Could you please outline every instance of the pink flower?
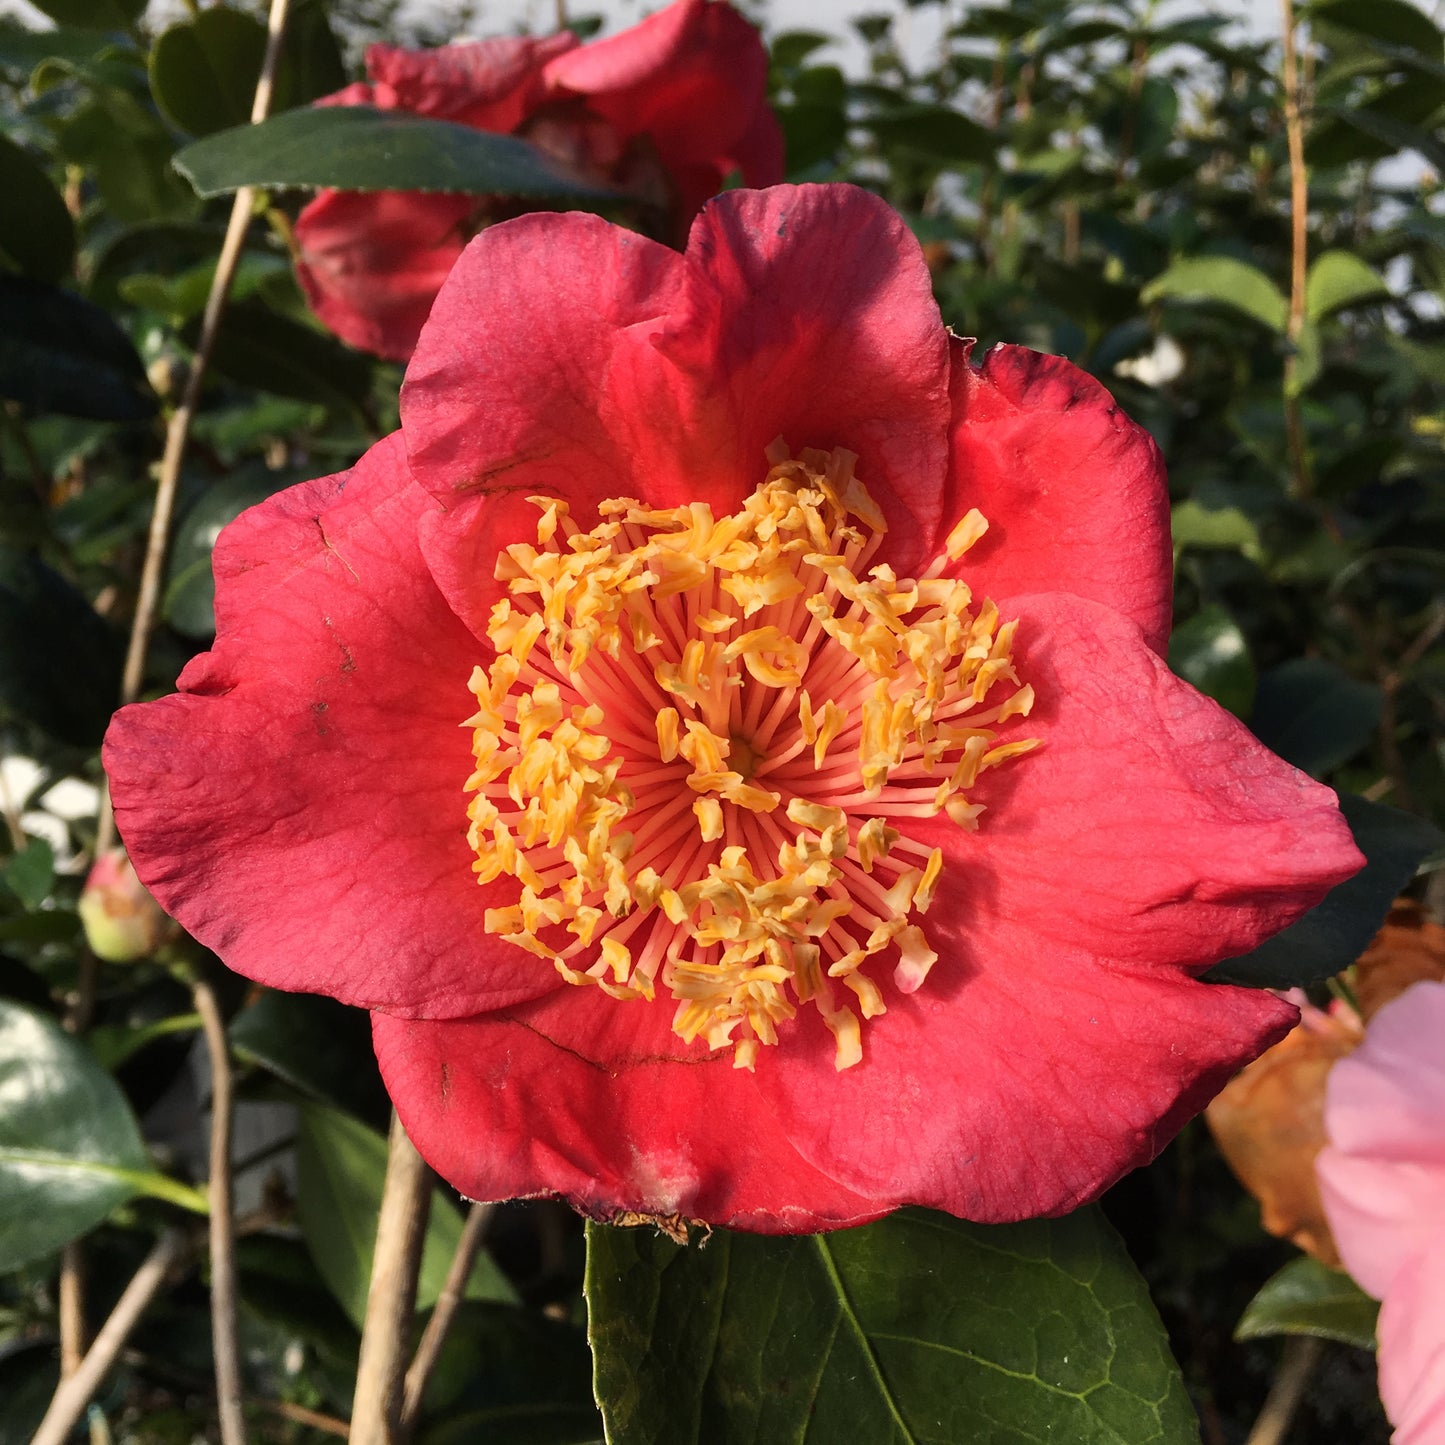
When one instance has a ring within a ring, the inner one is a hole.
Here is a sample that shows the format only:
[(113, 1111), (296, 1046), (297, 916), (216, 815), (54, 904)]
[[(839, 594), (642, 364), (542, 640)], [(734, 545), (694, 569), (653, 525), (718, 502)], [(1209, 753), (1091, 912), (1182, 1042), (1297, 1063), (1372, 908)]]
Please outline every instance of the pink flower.
[[(320, 104), (365, 105), (404, 111), (530, 140), (597, 184), (620, 191), (639, 203), (658, 238), (680, 246), (697, 208), (736, 170), (748, 185), (767, 186), (783, 178), (782, 137), (766, 99), (767, 57), (756, 30), (724, 0), (677, 0), (631, 29), (584, 47), (568, 31), (540, 40), (510, 36), (421, 51), (373, 44), (366, 55), (370, 83), (353, 84)], [(482, 227), (528, 208), (512, 198), (413, 192), (366, 193), (326, 191), (305, 207), (297, 221), (298, 277), (312, 307), (329, 328), (354, 346), (394, 359), (408, 359), (438, 290), (471, 236)]]
[(1383, 1302), (1378, 1324), (1379, 1386), (1397, 1445), (1438, 1445), (1445, 1437), (1445, 983), (1418, 982), (1375, 1014), (1358, 1049), (1335, 1064), (1327, 1084), (1325, 1120), (1329, 1143), (1315, 1162), (1326, 1212), (1343, 1263), (1362, 1288)]
[(472, 1198), (557, 1194), (599, 1218), (634, 1210), (777, 1232), (834, 1228), (913, 1201), (986, 1222), (1068, 1211), (1153, 1154), (1245, 1061), (1288, 1030), (1296, 1010), (1266, 992), (1201, 984), (1194, 976), (1293, 920), (1361, 863), (1331, 793), (1281, 762), (1164, 665), (1172, 587), (1167, 498), (1158, 451), (1096, 382), (1063, 360), (1004, 345), (977, 361), (941, 321), (919, 245), (886, 204), (850, 186), (730, 192), (703, 209), (684, 255), (584, 214), (524, 216), (478, 235), (443, 287), (402, 389), (402, 426), (348, 472), (289, 490), (238, 518), (217, 544), (217, 645), (183, 672), (178, 695), (121, 711), (105, 750), (120, 825), (142, 878), (195, 935), (250, 978), (371, 1007), (380, 1067), (412, 1139), (441, 1173)]

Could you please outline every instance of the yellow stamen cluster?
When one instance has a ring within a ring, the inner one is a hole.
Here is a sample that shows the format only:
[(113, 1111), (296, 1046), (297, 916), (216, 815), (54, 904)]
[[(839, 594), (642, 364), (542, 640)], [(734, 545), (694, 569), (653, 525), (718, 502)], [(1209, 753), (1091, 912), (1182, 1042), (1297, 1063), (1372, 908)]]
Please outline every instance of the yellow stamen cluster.
[(560, 501), (540, 497), (537, 542), (508, 546), (497, 567), (508, 594), (495, 605), (488, 629), (497, 659), (470, 679), (476, 702), (470, 838), (480, 882), (511, 875), (521, 884), (517, 903), (486, 910), (486, 929), (554, 964), (563, 978), (623, 998), (653, 999), (660, 984), (676, 1002), (673, 1031), (712, 1050), (732, 1046), (736, 1066), (749, 1068), (801, 1003), (814, 1006), (835, 1037), (838, 1069), (861, 1059), (860, 1021), (885, 1012), (884, 994), (862, 965), (889, 953), (898, 990), (917, 990), (937, 958), (921, 926), (943, 869), (942, 853), (909, 837), (909, 821), (942, 814), (971, 831), (982, 809), (967, 798), (980, 773), (1036, 746), (1036, 739), (999, 740), (998, 728), (1032, 708), (1033, 690), (1016, 677), (1011, 654), (1016, 625), (944, 571), (984, 534), (985, 519), (970, 511), (922, 577), (899, 579), (887, 564), (866, 567), (886, 528), (847, 451), (789, 453), (780, 442), (770, 448), (768, 476), (737, 513), (718, 519), (704, 503), (657, 511), (625, 498), (602, 504), (599, 524), (583, 532)]

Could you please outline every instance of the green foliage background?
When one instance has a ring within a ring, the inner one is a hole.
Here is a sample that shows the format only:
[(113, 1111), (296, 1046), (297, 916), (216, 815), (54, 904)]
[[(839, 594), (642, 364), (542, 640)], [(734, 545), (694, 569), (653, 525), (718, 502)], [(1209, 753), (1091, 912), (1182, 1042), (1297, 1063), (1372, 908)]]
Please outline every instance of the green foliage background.
[[(59, 1251), (84, 1238), (91, 1323), (99, 1321), (160, 1228), (204, 1213), (189, 974), (212, 973), (223, 995), (245, 1108), (282, 1104), (282, 1126), (238, 1170), (254, 1221), (238, 1256), (251, 1425), (258, 1440), (325, 1440), (299, 1409), (346, 1417), (383, 1160), (386, 1110), (361, 1018), (327, 1001), (252, 992), (183, 939), (155, 961), (99, 970), (94, 1012), (79, 1037), (59, 1023), (91, 967), (75, 908), (94, 816), (43, 819), (56, 782), (99, 779), (97, 747), (117, 694), (167, 415), (180, 398), (225, 221), (231, 187), (263, 184), (186, 464), (146, 692), (162, 693), (214, 630), (209, 551), (225, 522), (285, 485), (342, 468), (394, 424), (399, 369), (347, 350), (311, 321), (290, 271), (289, 228), (306, 184), (507, 187), (551, 206), (590, 204), (521, 142), (393, 121), (387, 158), (357, 123), (296, 107), (341, 85), (368, 37), (409, 41), (385, 0), (300, 0), (294, 11), (273, 124), (245, 133), (264, 20), (239, 0), (158, 26), (141, 0), (40, 0), (56, 30), (0, 22), (0, 757), (34, 761), (4, 774), (0, 906), (0, 1445), (28, 1439), (56, 1383)], [(1170, 664), (1293, 763), (1337, 787), (1371, 867), (1299, 925), (1219, 976), (1270, 987), (1315, 984), (1351, 963), (1400, 889), (1427, 890), (1445, 816), (1445, 330), (1444, 47), (1435, 23), (1403, 0), (1320, 0), (1299, 12), (1308, 209), (1305, 285), (1292, 287), (1291, 179), (1279, 50), (1204, 9), (1163, 18), (1145, 0), (1020, 0), (1005, 7), (919, 0), (942, 24), (937, 52), (911, 66), (890, 14), (853, 22), (867, 58), (860, 78), (825, 31), (769, 35), (792, 178), (867, 184), (899, 208), (925, 244), (944, 316), (958, 332), (1063, 353), (1102, 379), (1166, 452), (1174, 504), (1176, 623)], [(721, 1238), (686, 1251), (646, 1232), (591, 1229), (545, 1203), (499, 1211), (425, 1404), (419, 1442), (645, 1442), (1194, 1440), (1192, 1398), (1209, 1445), (1241, 1440), (1266, 1391), (1281, 1332), (1336, 1340), (1292, 1440), (1385, 1441), (1369, 1356), (1374, 1310), (1345, 1279), (1296, 1261), (1251, 1300), (1292, 1251), (1270, 1240), (1197, 1126), (1150, 1167), (1071, 1220), (989, 1231), (914, 1212), (825, 1241)], [(100, 1394), (96, 1417), (116, 1440), (189, 1441), (213, 1417), (204, 1272), (194, 1266), (152, 1310)], [(419, 1309), (429, 1310), (461, 1226), (455, 1203), (437, 1191)]]

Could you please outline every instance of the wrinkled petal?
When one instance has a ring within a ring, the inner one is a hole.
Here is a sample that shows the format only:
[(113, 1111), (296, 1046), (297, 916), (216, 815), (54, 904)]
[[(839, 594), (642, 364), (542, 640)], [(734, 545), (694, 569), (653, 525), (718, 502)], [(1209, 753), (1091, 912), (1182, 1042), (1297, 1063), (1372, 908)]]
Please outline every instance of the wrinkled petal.
[(581, 521), (601, 498), (631, 495), (663, 507), (703, 499), (721, 513), (736, 507), (766, 474), (765, 449), (781, 433), (793, 448), (845, 446), (865, 457), (863, 477), (890, 521), (890, 557), (905, 572), (939, 528), (948, 413), (948, 342), (918, 245), (885, 203), (853, 187), (804, 186), (725, 194), (710, 204), (694, 227), (686, 257), (589, 216), (527, 217), (492, 228), (473, 241), (445, 284), (407, 373), (401, 412), (413, 473), (449, 511), (445, 524), (429, 524), (425, 550), (441, 586), (474, 626), (487, 615), (493, 593), (464, 594), (490, 575), (496, 544), (480, 536), (498, 495), (565, 497)]
[(477, 203), (473, 196), (425, 193), (325, 191), (303, 209), (296, 222), (297, 276), (310, 305), (325, 326), (351, 345), (393, 360), (409, 358), (436, 294), (462, 252)]
[(436, 504), (409, 480), (398, 435), (375, 446), (352, 471), (289, 489), (246, 513), (226, 530), (215, 551), (218, 632), (215, 647), (185, 668), (176, 695), (119, 712), (104, 748), (118, 824), (137, 872), (165, 908), (232, 968), (272, 987), (329, 993), (347, 1003), (397, 1005), (419, 1014), (456, 1015), (534, 996), (557, 984), (546, 969), (483, 933), (483, 909), (492, 899), (472, 875), (462, 786), (472, 767), (468, 733), (459, 726), (474, 705), (466, 683), (479, 649), (434, 588), (414, 541), (418, 516)]
[(799, 1153), (815, 1167), (860, 1193), (917, 1203), (985, 1223), (1064, 1213), (1091, 1199), (1128, 1170), (1149, 1161), (1244, 1062), (1287, 1033), (1298, 1015), (1292, 1006), (1265, 992), (1197, 983), (1171, 971), (1112, 965), (1061, 945), (1040, 946), (1023, 923), (945, 915), (942, 897), (929, 917), (931, 940), (941, 955), (924, 988), (909, 996), (887, 993), (888, 1013), (866, 1024), (861, 1065), (836, 1073), (832, 1037), (811, 1010), (800, 1015), (790, 1036), (758, 1066), (768, 1071), (769, 1099)]
[(893, 1206), (856, 1195), (803, 1162), (761, 1099), (766, 1080), (732, 1068), (730, 1057), (675, 1058), (677, 1040), (668, 1029), (669, 1008), (641, 1003), (620, 1004), (593, 990), (568, 988), (561, 997), (481, 1018), (434, 1024), (373, 1014), (374, 1042), (384, 1079), (413, 1142), (438, 1172), (468, 1197), (487, 1200), (557, 1194), (589, 1216), (607, 1220), (621, 1210), (664, 1216), (675, 1214), (768, 1233), (805, 1232), (865, 1222)]
[(376, 84), (376, 101), (382, 106), (464, 124), (495, 133), (508, 133), (516, 129), (541, 100), (545, 88), (543, 73), (547, 64), (577, 47), (577, 38), (568, 31), (545, 37), (505, 36), (418, 50), (382, 44), (369, 45), (366, 54), (367, 73)]
[[(551, 92), (587, 96), (589, 109), (609, 120), (622, 136), (650, 135), (665, 166), (697, 164), (728, 153), (765, 105), (768, 61), (755, 28), (729, 5), (707, 0), (679, 0), (617, 35), (580, 48), (549, 62), (545, 79)], [(781, 166), (774, 174), (744, 176), (750, 185), (771, 185), (782, 180)]]
[(1330, 1142), (1316, 1164), (1327, 1214), (1345, 1266), (1365, 1290), (1379, 1298), (1389, 1297), (1411, 1262), (1445, 1224), (1445, 983), (1419, 982), (1383, 1008), (1369, 1022), (1362, 1045), (1333, 1069), (1326, 1090), (1325, 1123)]
[(1379, 1387), (1385, 1410), (1395, 1428), (1391, 1445), (1438, 1445), (1445, 1437), (1445, 1222), (1440, 1223), (1428, 1247), (1403, 1270), (1384, 1301), (1377, 1324)]
[(1102, 385), (1066, 360), (1007, 345), (993, 347), (976, 366), (969, 361), (972, 342), (954, 342), (953, 413), (949, 517), (977, 507), (989, 521), (989, 531), (968, 553), (960, 569), (976, 592), (999, 598), (1035, 592), (1067, 592), (1109, 605), (1132, 619), (1161, 656), (1166, 651), (1172, 612), (1172, 562), (1169, 502), (1162, 458), (1149, 433), (1126, 417)]

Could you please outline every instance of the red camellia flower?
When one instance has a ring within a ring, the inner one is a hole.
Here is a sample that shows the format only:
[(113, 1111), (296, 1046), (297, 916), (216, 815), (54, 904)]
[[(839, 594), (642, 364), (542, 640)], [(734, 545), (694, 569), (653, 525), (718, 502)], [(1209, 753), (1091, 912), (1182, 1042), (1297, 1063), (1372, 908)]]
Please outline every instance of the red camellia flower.
[[(510, 36), (421, 51), (373, 44), (365, 54), (370, 83), (355, 84), (321, 102), (403, 111), (526, 138), (596, 184), (619, 191), (641, 206), (641, 218), (658, 238), (681, 246), (693, 215), (734, 171), (749, 185), (769, 186), (783, 179), (782, 133), (766, 102), (767, 56), (756, 30), (724, 0), (678, 0), (626, 32), (584, 47), (567, 31), (541, 40)], [(299, 280), (312, 307), (326, 326), (352, 345), (393, 359), (408, 359), (439, 289), (468, 241), (482, 227), (527, 208), (512, 198), (413, 192), (366, 193), (326, 191), (303, 209), (295, 227)]]
[(200, 940), (248, 977), (372, 1008), (380, 1067), (411, 1138), (439, 1172), (472, 1198), (558, 1194), (598, 1218), (632, 1210), (775, 1232), (833, 1228), (913, 1201), (986, 1222), (1069, 1210), (1154, 1153), (1241, 1063), (1287, 1031), (1296, 1010), (1267, 992), (1206, 985), (1194, 975), (1289, 923), (1361, 862), (1330, 793), (1269, 754), (1229, 715), (1170, 674), (1162, 658), (1170, 615), (1169, 517), (1159, 453), (1098, 384), (1065, 361), (1002, 345), (978, 361), (942, 324), (919, 247), (898, 217), (868, 193), (841, 186), (730, 192), (703, 210), (684, 254), (585, 214), (524, 216), (477, 236), (441, 291), (402, 389), (402, 426), (345, 473), (288, 490), (240, 517), (216, 546), (218, 641), (182, 673), (179, 694), (120, 712), (106, 743), (118, 819), (140, 877)]

